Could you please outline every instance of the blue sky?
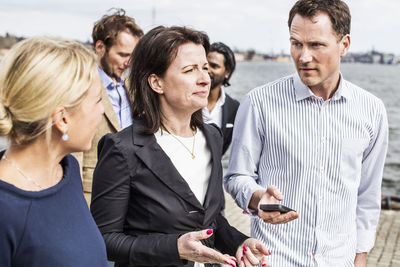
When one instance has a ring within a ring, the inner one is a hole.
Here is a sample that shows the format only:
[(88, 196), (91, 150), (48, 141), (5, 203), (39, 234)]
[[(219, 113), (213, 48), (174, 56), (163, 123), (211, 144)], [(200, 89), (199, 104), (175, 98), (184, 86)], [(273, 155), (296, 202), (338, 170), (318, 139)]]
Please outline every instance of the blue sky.
[[(207, 32), (212, 42), (217, 41), (224, 42), (233, 48), (244, 49), (253, 48), (260, 52), (289, 52), (289, 42), (287, 22), (288, 13), (295, 0), (202, 0), (196, 1), (178, 0), (66, 0), (0, 0), (0, 34), (3, 35), (7, 32), (21, 36), (29, 37), (35, 35), (52, 35), (84, 41), (90, 40), (93, 24), (112, 7), (120, 7), (125, 9), (128, 15), (134, 17), (140, 26), (146, 31), (158, 25), (183, 25)], [(374, 48), (379, 51), (390, 52), (400, 55), (400, 0), (346, 0), (352, 14), (351, 47), (350, 52), (365, 52)]]

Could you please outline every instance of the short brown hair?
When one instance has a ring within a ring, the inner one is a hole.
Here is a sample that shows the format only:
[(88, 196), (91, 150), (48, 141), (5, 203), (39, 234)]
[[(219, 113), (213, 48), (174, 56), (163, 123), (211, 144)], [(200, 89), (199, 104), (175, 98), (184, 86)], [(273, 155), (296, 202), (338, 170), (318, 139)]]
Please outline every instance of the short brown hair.
[[(177, 55), (178, 50), (181, 45), (192, 42), (203, 46), (207, 55), (210, 47), (209, 38), (205, 33), (184, 27), (166, 27), (160, 26), (151, 30), (141, 38), (134, 50), (131, 62), (131, 71), (129, 79), (130, 86), (129, 91), (133, 105), (133, 117), (144, 121), (144, 127), (143, 132), (148, 133), (155, 133), (162, 125), (162, 118), (159, 95), (153, 91), (148, 82), (148, 78), (152, 73), (163, 78), (168, 68)], [(192, 129), (203, 126), (202, 110), (201, 109), (192, 114), (190, 125)]]
[(107, 49), (114, 45), (116, 41), (118, 35), (121, 31), (125, 31), (127, 30), (132, 33), (133, 36), (142, 37), (144, 33), (142, 29), (136, 24), (134, 19), (130, 17), (125, 15), (125, 9), (117, 9), (114, 13), (110, 15), (105, 15), (98, 21), (95, 24), (92, 32), (93, 46), (95, 46), (97, 41), (100, 40), (104, 43)]
[(288, 24), (290, 30), (292, 22), (295, 15), (298, 14), (303, 17), (312, 18), (320, 12), (326, 13), (329, 17), (331, 21), (333, 30), (337, 35), (339, 39), (340, 39), (347, 34), (350, 34), (351, 21), (351, 17), (349, 8), (345, 2), (340, 0), (298, 0), (295, 4), (290, 11), (289, 15)]

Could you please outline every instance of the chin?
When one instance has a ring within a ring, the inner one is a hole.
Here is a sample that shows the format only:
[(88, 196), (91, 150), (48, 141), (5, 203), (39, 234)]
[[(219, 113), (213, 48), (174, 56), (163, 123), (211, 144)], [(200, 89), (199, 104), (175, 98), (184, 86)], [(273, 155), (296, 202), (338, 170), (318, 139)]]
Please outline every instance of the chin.
[(307, 86), (313, 86), (317, 83), (316, 82), (313, 78), (309, 77), (300, 76), (300, 78), (304, 85), (305, 84)]

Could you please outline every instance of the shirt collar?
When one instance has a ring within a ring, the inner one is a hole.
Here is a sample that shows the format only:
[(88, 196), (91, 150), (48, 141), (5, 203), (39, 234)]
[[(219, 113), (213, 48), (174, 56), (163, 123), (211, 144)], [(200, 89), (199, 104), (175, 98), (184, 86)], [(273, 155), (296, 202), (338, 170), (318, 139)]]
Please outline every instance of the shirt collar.
[[(102, 83), (106, 89), (113, 89), (114, 87), (114, 83), (113, 79), (104, 72), (103, 69), (100, 68), (100, 66), (98, 66), (98, 69), (101, 81), (102, 81)], [(118, 78), (117, 81), (117, 86), (120, 85), (120, 86), (124, 84), (122, 79), (120, 78)]]
[(223, 85), (222, 87), (221, 85), (220, 96), (218, 100), (218, 101), (222, 107), (223, 104), (224, 105), (226, 97), (224, 89)]
[[(293, 75), (293, 79), (294, 87), (295, 91), (296, 101), (300, 101), (302, 100), (311, 97), (316, 95), (311, 91), (309, 87), (302, 83), (302, 82), (297, 72)], [(340, 81), (337, 89), (331, 99), (334, 101), (339, 100), (343, 97), (343, 98), (347, 99), (350, 97), (350, 93), (346, 85), (347, 85), (344, 81), (342, 74), (340, 72)]]

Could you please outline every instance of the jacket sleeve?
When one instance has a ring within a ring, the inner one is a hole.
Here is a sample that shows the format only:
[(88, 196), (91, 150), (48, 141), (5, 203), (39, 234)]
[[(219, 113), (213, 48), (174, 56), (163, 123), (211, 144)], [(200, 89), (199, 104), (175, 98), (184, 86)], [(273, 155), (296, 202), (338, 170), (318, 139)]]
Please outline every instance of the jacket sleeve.
[(239, 231), (235, 228), (229, 224), (225, 217), (220, 214), (216, 217), (217, 226), (215, 232), (215, 244), (214, 242), (216, 248), (223, 253), (230, 254), (228, 255), (235, 256), (236, 254), (237, 248), (249, 237)]
[(118, 139), (115, 134), (108, 134), (100, 140), (98, 148), (98, 162), (94, 172), (93, 179), (91, 210), (93, 216), (104, 238), (108, 255), (108, 259), (119, 262), (128, 262), (133, 265), (180, 265), (183, 261), (179, 257), (177, 246), (177, 240), (180, 234), (146, 234), (133, 236), (125, 234), (124, 230), (126, 225), (126, 217), (130, 205), (135, 205), (131, 202), (130, 188), (131, 180), (134, 179), (134, 170), (138, 160), (135, 156), (132, 147), (132, 139), (128, 140)]

